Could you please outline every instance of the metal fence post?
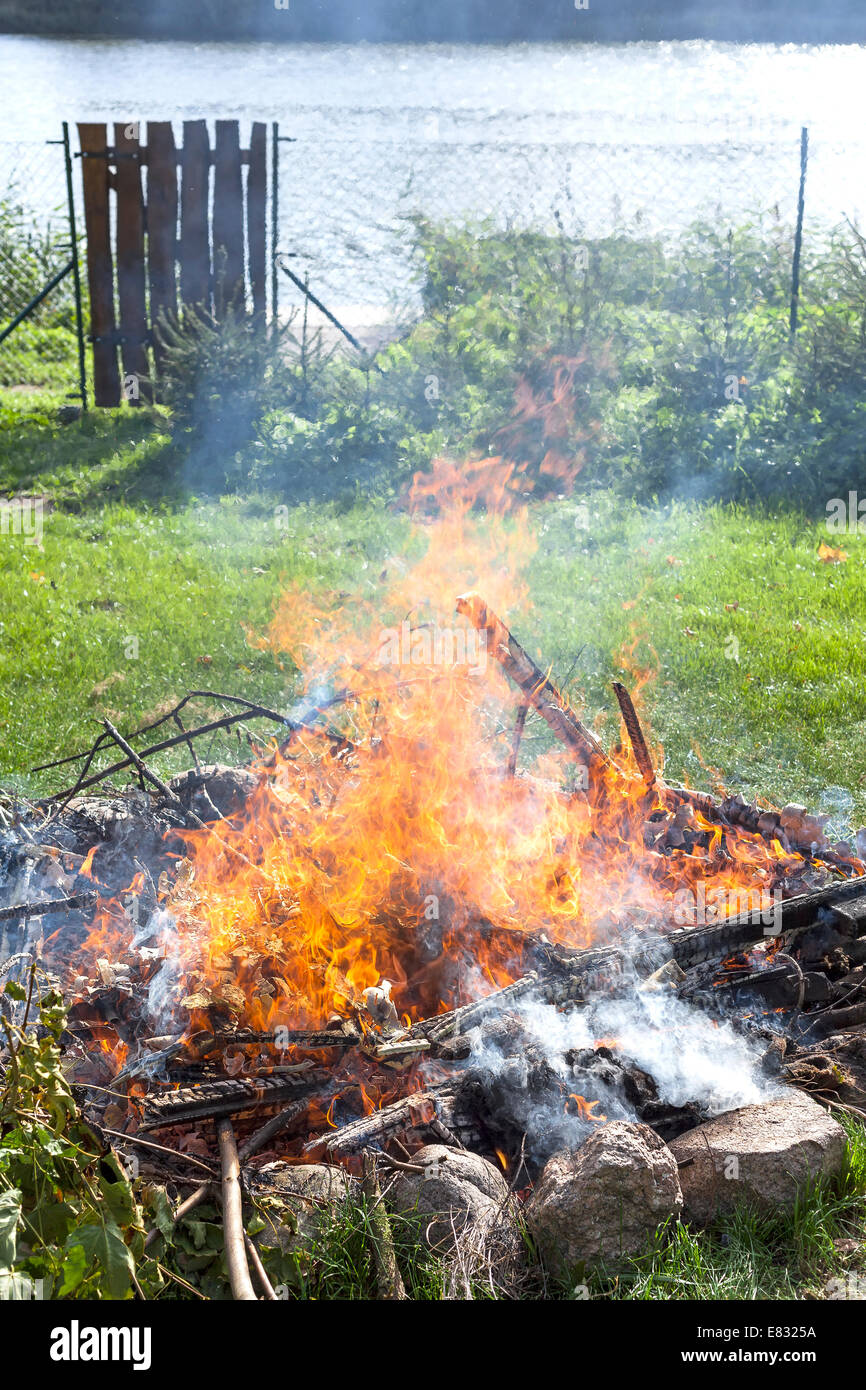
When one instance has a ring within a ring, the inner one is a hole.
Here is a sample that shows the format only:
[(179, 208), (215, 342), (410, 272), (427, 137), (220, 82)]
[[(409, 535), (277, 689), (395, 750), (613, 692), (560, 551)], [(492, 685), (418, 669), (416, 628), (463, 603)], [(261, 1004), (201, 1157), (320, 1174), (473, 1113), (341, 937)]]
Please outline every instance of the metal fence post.
[(801, 132), (800, 159), (800, 175), (795, 238), (793, 256), (790, 314), (790, 336), (793, 342), (797, 329), (798, 319), (803, 220), (804, 216), (805, 185), (808, 157), (808, 128), (802, 127)]
[(279, 122), (273, 122), (271, 129), (272, 144), (271, 193), (271, 316), (274, 332), (278, 327), (278, 286), (277, 263), (279, 191)]
[(75, 213), (72, 159), (71, 155), (68, 122), (64, 121), (62, 126), (70, 234), (70, 247), (73, 266), (73, 276), (76, 312), (76, 326), (78, 345), (79, 387), (83, 411), (87, 411), (86, 359), (82, 301)]

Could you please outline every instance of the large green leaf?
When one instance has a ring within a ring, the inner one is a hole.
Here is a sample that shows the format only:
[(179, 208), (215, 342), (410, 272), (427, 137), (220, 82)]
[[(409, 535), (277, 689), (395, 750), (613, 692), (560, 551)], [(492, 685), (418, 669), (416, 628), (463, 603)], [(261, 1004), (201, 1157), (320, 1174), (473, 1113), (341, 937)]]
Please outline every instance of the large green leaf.
[(64, 1247), (70, 1252), (79, 1246), (83, 1249), (90, 1262), (95, 1262), (105, 1280), (110, 1296), (116, 1299), (124, 1297), (130, 1288), (133, 1265), (131, 1254), (124, 1241), (120, 1231), (112, 1220), (97, 1224), (88, 1224), (77, 1227), (68, 1237)]
[(12, 1188), (0, 1195), (0, 1267), (11, 1267), (16, 1257), (17, 1245), (17, 1228), (21, 1213), (22, 1192), (18, 1189)]

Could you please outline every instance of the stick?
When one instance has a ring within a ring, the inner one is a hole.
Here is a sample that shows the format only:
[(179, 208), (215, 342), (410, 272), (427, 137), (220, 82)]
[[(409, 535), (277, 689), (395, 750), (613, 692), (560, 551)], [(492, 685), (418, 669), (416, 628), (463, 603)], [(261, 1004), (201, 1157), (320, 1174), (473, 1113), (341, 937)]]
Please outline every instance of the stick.
[(623, 775), (610, 758), (594, 735), (581, 721), (561, 694), (519, 644), (502, 621), (487, 605), (483, 598), (475, 592), (469, 592), (457, 598), (457, 609), (478, 631), (486, 634), (488, 650), (522, 692), (528, 702), (545, 720), (554, 732), (573, 751), (593, 768)]
[[(206, 1182), (195, 1189), (193, 1193), (181, 1202), (172, 1214), (172, 1221), (175, 1225), (187, 1214), (198, 1206), (206, 1196), (211, 1195), (215, 1189), (214, 1184)], [(161, 1233), (157, 1226), (147, 1233), (144, 1245), (145, 1250), (149, 1249)]]
[(240, 1182), (240, 1163), (233, 1128), (229, 1119), (223, 1119), (218, 1122), (217, 1128), (222, 1170), (221, 1186), (226, 1257), (232, 1294), (236, 1301), (257, 1301), (251, 1280), (245, 1250), (241, 1187)]
[(69, 911), (89, 908), (95, 905), (99, 895), (95, 892), (86, 892), (53, 900), (15, 905), (0, 909), (0, 922), (10, 921), (44, 915), (56, 911)]
[(279, 1301), (278, 1297), (268, 1276), (263, 1264), (257, 1248), (249, 1236), (245, 1231), (244, 1239), (247, 1255), (260, 1283), (266, 1301)]
[(511, 778), (515, 777), (519, 749), (529, 708), (528, 702), (523, 702), (519, 706), (515, 720), (511, 748), (507, 770), (507, 774)]
[(640, 722), (630, 695), (624, 685), (615, 680), (613, 687), (630, 741), (635, 760), (648, 788), (654, 787), (656, 778), (655, 772)]
[(376, 1274), (376, 1279), (379, 1299), (386, 1301), (404, 1301), (407, 1296), (397, 1260), (391, 1228), (378, 1181), (375, 1158), (371, 1152), (366, 1151), (363, 1156), (362, 1191), (367, 1201), (371, 1238), (370, 1243)]

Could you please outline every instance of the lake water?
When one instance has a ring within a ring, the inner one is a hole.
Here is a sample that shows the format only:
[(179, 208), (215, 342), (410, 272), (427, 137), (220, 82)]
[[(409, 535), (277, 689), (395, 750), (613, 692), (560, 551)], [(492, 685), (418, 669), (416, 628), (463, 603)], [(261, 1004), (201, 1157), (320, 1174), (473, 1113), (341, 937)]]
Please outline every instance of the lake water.
[[(701, 214), (732, 223), (754, 213), (791, 223), (796, 210), (800, 126), (809, 126), (811, 147), (807, 192), (807, 235), (866, 209), (866, 46), (722, 45), (708, 42), (509, 46), (336, 46), (0, 38), (3, 126), (0, 136), (0, 181), (30, 143), (56, 137), (60, 120), (222, 117), (279, 121), (282, 136), (280, 168), (280, 244), (323, 297), (360, 320), (411, 293), (404, 218), (411, 212), (552, 226), (555, 210), (574, 233), (592, 235), (623, 225), (673, 232)], [(34, 200), (45, 198), (33, 176)]]

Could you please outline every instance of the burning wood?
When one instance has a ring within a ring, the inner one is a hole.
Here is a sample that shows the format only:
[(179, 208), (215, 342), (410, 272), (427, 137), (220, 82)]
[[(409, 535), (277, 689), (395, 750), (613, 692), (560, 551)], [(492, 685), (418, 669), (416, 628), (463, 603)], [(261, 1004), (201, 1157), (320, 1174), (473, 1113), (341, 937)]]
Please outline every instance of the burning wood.
[(143, 1128), (156, 1129), (180, 1122), (209, 1117), (226, 1116), (313, 1092), (318, 1087), (328, 1085), (328, 1074), (313, 1071), (312, 1064), (302, 1063), (296, 1069), (297, 1075), (274, 1077), (261, 1076), (248, 1081), (232, 1078), (199, 1084), (195, 1086), (147, 1098)]
[(594, 771), (609, 771), (615, 769), (615, 765), (595, 736), (580, 720), (556, 688), (515, 639), (501, 620), (489, 607), (479, 594), (472, 592), (457, 598), (457, 611), (467, 618), (474, 628), (485, 635), (487, 650), (519, 688), (528, 702), (545, 720), (557, 736)]

